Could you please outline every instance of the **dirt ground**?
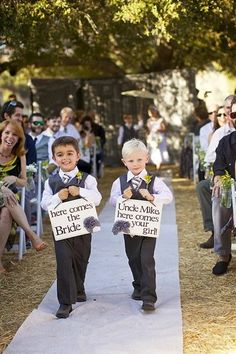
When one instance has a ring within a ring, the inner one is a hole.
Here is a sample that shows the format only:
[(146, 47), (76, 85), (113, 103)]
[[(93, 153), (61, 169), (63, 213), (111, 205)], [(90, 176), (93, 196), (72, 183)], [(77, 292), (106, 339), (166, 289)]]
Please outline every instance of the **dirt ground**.
[[(220, 277), (212, 276), (211, 269), (217, 259), (212, 251), (199, 248), (199, 243), (207, 239), (210, 235), (203, 232), (201, 215), (193, 181), (178, 178), (177, 169), (172, 167), (173, 176), (172, 185), (175, 197), (179, 242), (179, 262), (183, 324), (184, 354), (229, 354), (236, 353), (236, 313), (235, 309), (236, 297), (236, 264), (234, 256), (227, 274)], [(15, 254), (5, 252), (3, 260), (8, 272), (0, 277), (0, 354), (4, 350), (11, 340), (19, 327), (32, 310), (39, 304), (51, 285), (55, 278), (55, 260), (49, 221), (45, 218), (43, 239), (49, 243), (49, 247), (44, 252), (38, 253), (30, 249), (20, 263)], [(108, 198), (112, 181), (124, 170), (120, 168), (106, 168), (104, 177), (99, 182), (99, 188), (103, 196), (103, 200), (99, 208), (100, 211)]]

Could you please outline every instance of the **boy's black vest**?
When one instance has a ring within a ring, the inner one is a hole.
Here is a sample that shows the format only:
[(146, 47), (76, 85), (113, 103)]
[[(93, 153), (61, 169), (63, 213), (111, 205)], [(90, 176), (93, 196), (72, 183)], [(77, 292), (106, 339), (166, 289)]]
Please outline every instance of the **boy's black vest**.
[[(120, 176), (120, 186), (122, 194), (126, 188), (131, 187), (133, 193), (131, 199), (146, 200), (146, 199), (142, 197), (138, 190), (137, 191), (135, 190), (134, 189), (132, 185), (132, 180), (131, 180), (127, 182), (127, 173), (126, 173)], [(154, 175), (148, 185), (143, 179), (139, 188), (140, 189), (148, 189), (149, 193), (152, 194), (153, 194), (153, 188), (155, 177)]]
[(124, 129), (124, 131), (122, 139), (122, 145), (127, 141), (132, 139), (133, 138), (137, 138), (137, 133), (132, 125), (129, 129), (126, 125), (122, 125)]
[[(79, 187), (84, 188), (85, 184), (85, 181), (88, 175), (87, 173), (83, 172), (82, 174), (82, 178), (80, 179), (79, 180), (76, 176), (70, 180), (69, 181), (68, 183), (64, 183), (58, 173), (54, 175), (49, 177), (49, 185), (53, 193), (54, 194), (58, 193), (61, 189), (67, 188), (70, 186), (75, 186)], [(72, 195), (69, 195), (67, 199), (62, 202), (64, 202), (74, 200), (80, 198), (80, 196), (73, 197)]]

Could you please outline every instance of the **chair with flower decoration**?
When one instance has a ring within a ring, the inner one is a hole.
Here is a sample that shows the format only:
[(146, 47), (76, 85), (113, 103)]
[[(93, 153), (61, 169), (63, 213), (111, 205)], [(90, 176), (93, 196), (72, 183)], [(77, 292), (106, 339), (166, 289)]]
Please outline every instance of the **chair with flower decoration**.
[[(37, 171), (36, 175), (37, 181), (37, 185), (36, 198), (35, 198), (31, 200), (31, 204), (36, 204), (37, 212), (36, 210), (37, 215), (36, 222), (36, 227), (35, 231), (38, 237), (39, 236), (43, 233), (42, 211), (40, 204), (41, 200), (42, 188), (42, 163), (40, 160), (37, 165)], [(18, 255), (18, 259), (21, 260), (26, 252), (26, 239), (24, 230), (21, 228), (19, 228), (19, 238)], [(25, 209), (25, 197), (26, 189), (24, 186), (21, 190), (20, 197), (20, 202), (23, 209)]]
[(235, 182), (232, 182), (231, 185), (232, 202), (232, 212), (233, 222), (234, 230), (233, 235), (234, 233), (234, 239), (232, 243), (232, 250), (236, 251), (236, 197)]
[[(18, 260), (21, 260), (26, 252), (26, 239), (24, 230), (21, 228), (19, 228), (19, 237), (18, 254)], [(25, 188), (24, 186), (21, 190), (20, 203), (22, 208), (24, 209), (25, 207)]]
[(38, 236), (40, 236), (43, 232), (43, 231), (42, 210), (40, 205), (42, 193), (42, 182), (43, 178), (42, 169), (42, 161), (38, 161), (37, 165), (36, 180), (37, 181), (36, 186), (37, 184), (36, 193), (36, 197), (31, 199), (31, 201), (30, 201), (32, 206), (35, 205), (36, 207), (36, 226), (34, 226), (32, 227)]
[(96, 179), (97, 175), (97, 170), (96, 155), (96, 144), (93, 144), (90, 149), (91, 158), (92, 162), (92, 174)]

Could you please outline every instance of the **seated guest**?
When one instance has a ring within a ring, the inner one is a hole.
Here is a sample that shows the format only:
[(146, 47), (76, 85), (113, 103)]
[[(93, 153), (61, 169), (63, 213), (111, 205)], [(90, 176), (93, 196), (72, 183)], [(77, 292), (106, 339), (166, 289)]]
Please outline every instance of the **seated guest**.
[[(196, 188), (197, 196), (199, 200), (200, 205), (202, 214), (204, 231), (210, 231), (211, 233), (210, 237), (204, 242), (200, 244), (201, 248), (214, 248), (214, 229), (212, 217), (212, 196), (211, 183), (209, 179), (199, 181)], [(235, 96), (231, 95), (226, 97), (224, 101), (224, 112), (226, 115), (226, 123), (220, 128), (215, 131), (212, 137), (205, 156), (205, 164), (209, 165), (214, 163), (216, 155), (215, 151), (221, 139), (235, 130), (234, 125), (234, 121), (230, 117), (231, 102)]]
[(210, 142), (213, 135), (216, 130), (220, 128), (227, 123), (227, 119), (225, 111), (224, 106), (219, 106), (217, 110), (216, 115), (214, 115), (213, 126), (212, 132), (208, 135), (208, 146)]
[[(213, 197), (212, 213), (214, 228), (214, 252), (218, 255), (218, 259), (211, 272), (215, 275), (221, 275), (226, 273), (232, 257), (231, 254), (231, 234), (233, 226), (232, 215), (232, 209), (221, 205), (220, 189), (221, 185), (220, 177), (224, 175), (227, 171), (231, 177), (235, 179), (236, 148), (236, 133), (235, 131), (221, 139), (216, 150), (216, 158), (213, 166), (214, 176), (214, 185), (212, 193)], [(231, 103), (231, 111), (230, 116), (236, 127), (236, 97), (234, 97)]]
[(32, 113), (29, 118), (30, 128), (30, 130), (29, 134), (35, 142), (35, 146), (37, 155), (37, 161), (44, 161), (49, 159), (48, 152), (48, 146), (49, 138), (45, 133), (44, 135), (45, 127), (45, 123), (44, 118), (41, 113)]
[(201, 149), (205, 152), (206, 152), (209, 144), (209, 134), (212, 134), (214, 124), (214, 120), (215, 121), (218, 108), (218, 105), (214, 104), (209, 104), (207, 108), (208, 108), (208, 116), (209, 122), (200, 128), (199, 135), (199, 140)]
[[(23, 127), (23, 113), (24, 105), (19, 101), (8, 101), (4, 103), (4, 104), (1, 111), (1, 116), (2, 120), (12, 120), (16, 121), (22, 125)], [(25, 139), (26, 159), (26, 163), (27, 165), (32, 164), (37, 162), (36, 150), (34, 142), (31, 136), (25, 132)]]
[(1, 172), (0, 176), (1, 190), (0, 226), (0, 273), (4, 273), (6, 271), (2, 263), (2, 257), (5, 246), (11, 230), (13, 220), (24, 230), (28, 238), (31, 240), (33, 248), (40, 251), (47, 247), (47, 246), (32, 230), (28, 222), (24, 211), (18, 201), (16, 193), (17, 193), (17, 187), (22, 187), (26, 185), (26, 162), (24, 145), (25, 139), (23, 130), (19, 123), (12, 121), (5, 121), (0, 124), (0, 162)]
[(61, 121), (60, 132), (65, 134), (60, 136), (71, 136), (75, 138), (78, 142), (80, 139), (80, 135), (78, 131), (72, 122), (74, 118), (74, 111), (69, 107), (65, 107), (61, 109), (60, 113)]
[[(24, 106), (21, 101), (12, 100), (14, 101), (9, 101), (5, 102), (2, 108), (1, 114), (2, 118), (2, 120), (8, 120), (17, 121), (23, 127), (24, 127), (23, 122), (23, 112)], [(26, 161), (26, 165), (37, 163), (37, 156), (36, 152), (35, 143), (30, 135), (25, 131), (24, 130), (25, 139)], [(31, 193), (28, 193), (28, 191), (26, 191), (25, 202), (25, 213), (27, 217), (29, 223), (31, 223), (32, 212), (30, 202), (31, 197)], [(31, 247), (31, 245), (28, 239), (27, 240), (26, 244), (27, 248)], [(11, 249), (11, 242), (9, 246)]]

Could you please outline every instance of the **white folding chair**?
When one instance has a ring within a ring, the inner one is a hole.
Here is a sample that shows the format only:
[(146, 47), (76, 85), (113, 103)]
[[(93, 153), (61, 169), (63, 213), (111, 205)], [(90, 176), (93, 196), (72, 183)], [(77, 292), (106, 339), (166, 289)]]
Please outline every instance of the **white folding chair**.
[(40, 236), (43, 232), (43, 231), (42, 210), (40, 205), (42, 193), (42, 163), (40, 160), (37, 165), (37, 185), (36, 198), (31, 199), (31, 204), (36, 204), (36, 229), (34, 226), (33, 228), (37, 235), (38, 236)]
[[(235, 186), (235, 182), (232, 182), (231, 185), (232, 201), (232, 210), (233, 224), (235, 230), (236, 228), (236, 195)], [(232, 250), (236, 251), (236, 242), (234, 242), (236, 241), (232, 242)]]
[(97, 171), (96, 156), (96, 144), (93, 144), (91, 148), (92, 164), (92, 174), (96, 179), (97, 175)]
[(37, 196), (37, 223), (36, 232), (37, 236), (40, 236), (43, 232), (43, 226), (42, 215), (42, 211), (40, 203), (41, 203), (42, 191), (42, 163), (40, 160), (38, 163), (38, 177)]
[(197, 173), (199, 161), (198, 162), (198, 157), (196, 153), (196, 135), (195, 137), (194, 133), (189, 133), (190, 138), (191, 136), (192, 141), (192, 145), (193, 161), (193, 181), (195, 185), (198, 181), (198, 173)]
[[(26, 252), (26, 242), (25, 233), (23, 229), (21, 228), (19, 228), (19, 238), (18, 255), (18, 260), (20, 261), (23, 257), (23, 256)], [(24, 209), (25, 207), (25, 188), (24, 186), (21, 190), (21, 199), (20, 203), (22, 208)]]

